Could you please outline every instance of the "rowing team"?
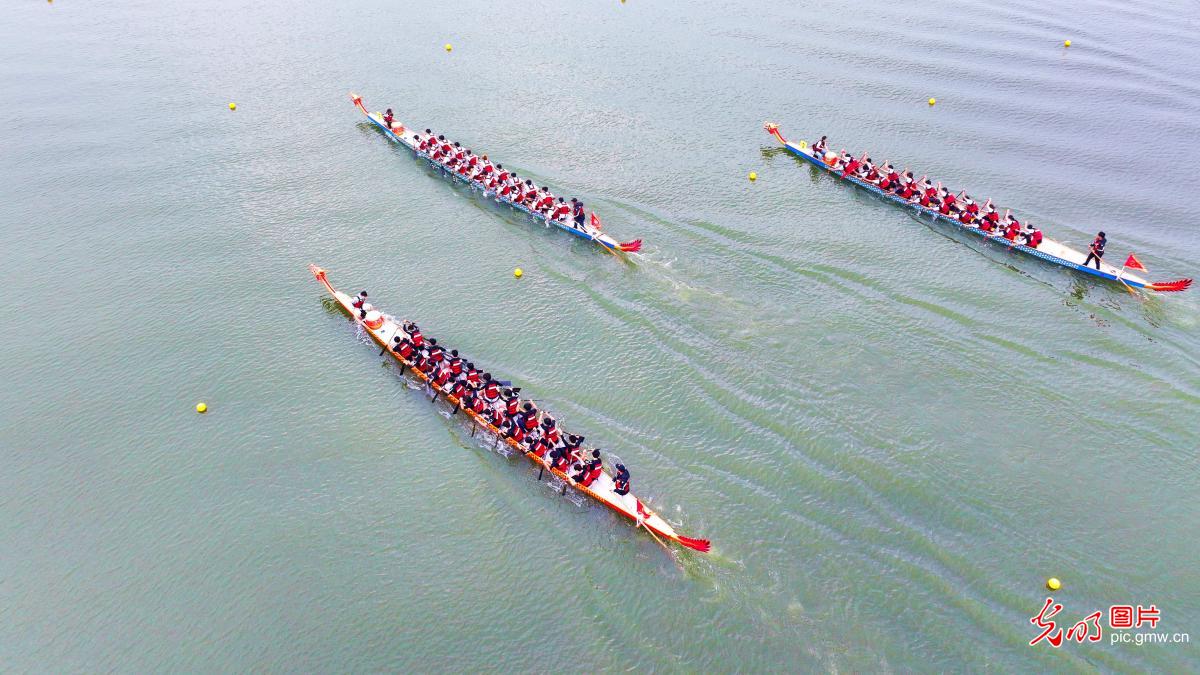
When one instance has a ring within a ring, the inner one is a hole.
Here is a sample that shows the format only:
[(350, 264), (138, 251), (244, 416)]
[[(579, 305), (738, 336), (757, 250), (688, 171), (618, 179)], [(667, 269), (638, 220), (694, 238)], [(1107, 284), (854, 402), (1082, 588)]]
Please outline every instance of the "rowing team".
[[(586, 232), (584, 203), (573, 197), (568, 203), (561, 197), (556, 197), (545, 185), (539, 189), (530, 179), (522, 181), (515, 172), (505, 170), (501, 164), (493, 164), (486, 155), (480, 156), (474, 154), (472, 150), (463, 148), (459, 142), (450, 142), (442, 135), (435, 136), (429, 128), (423, 134), (412, 133), (413, 146), (447, 169), (482, 186), (486, 190), (492, 192), (499, 198), (524, 206), (550, 220), (564, 223), (572, 221), (577, 229)], [(386, 127), (403, 136), (403, 126), (393, 126), (394, 115), (389, 107), (383, 117)], [(595, 230), (600, 230), (600, 220), (593, 213), (590, 226)]]
[(853, 177), (873, 185), (887, 193), (895, 195), (913, 204), (934, 210), (945, 216), (956, 219), (964, 225), (977, 227), (985, 232), (1000, 235), (1014, 243), (1036, 248), (1044, 239), (1040, 229), (1027, 222), (1023, 224), (1008, 210), (1002, 218), (988, 199), (982, 207), (962, 191), (956, 194), (952, 193), (939, 182), (935, 185), (924, 175), (918, 181), (910, 170), (897, 171), (892, 164), (875, 165), (865, 153), (857, 159), (842, 149), (841, 154), (828, 151), (826, 137), (822, 138), (812, 145), (813, 156), (821, 159), (835, 171), (841, 171), (843, 177)]
[[(566, 474), (569, 482), (589, 488), (603, 472), (600, 449), (592, 449), (589, 454), (582, 446), (585, 437), (562, 431), (549, 413), (538, 409), (534, 401), (519, 398), (520, 387), (493, 379), (490, 373), (483, 372), (453, 349), (447, 350), (434, 338), (425, 338), (417, 325), (410, 321), (401, 322), (388, 348), (400, 357), (405, 364), (425, 375), (434, 391), (456, 398), (458, 409), (471, 411), (496, 428), (502, 437), (512, 440), (524, 451), (532, 454), (552, 468)], [(368, 295), (365, 290), (353, 299), (352, 305), (366, 325), (374, 330), (383, 326), (384, 317), (368, 301)], [(630, 489), (630, 473), (623, 464), (617, 463), (613, 480), (613, 493), (626, 496)]]

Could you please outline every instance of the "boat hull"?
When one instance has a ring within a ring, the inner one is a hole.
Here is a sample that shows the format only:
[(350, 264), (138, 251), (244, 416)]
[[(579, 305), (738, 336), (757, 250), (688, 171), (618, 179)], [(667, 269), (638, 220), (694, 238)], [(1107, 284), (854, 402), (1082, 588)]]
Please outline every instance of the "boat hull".
[[(510, 438), (503, 438), (509, 447), (560, 480), (564, 485), (606, 506), (615, 512), (661, 537), (674, 541), (685, 547), (708, 553), (710, 543), (706, 540), (692, 539), (678, 534), (669, 523), (642, 503), (631, 493), (619, 495), (612, 491), (613, 479), (606, 469), (589, 488), (575, 482), (571, 482), (566, 474), (550, 467), (549, 462), (527, 451)], [(400, 322), (387, 316), (378, 328), (372, 329), (360, 318), (352, 306), (353, 298), (333, 287), (328, 280), (325, 270), (310, 264), (310, 271), (332, 296), (344, 313), (357, 323), (372, 340), (423, 382), (431, 386), (429, 377), (420, 371), (412, 368), (412, 364), (393, 351), (386, 348), (391, 338), (397, 334)], [(478, 427), (494, 435), (497, 439), (501, 438), (500, 431), (481, 416), (470, 410), (462, 409), (457, 398), (450, 394), (440, 393), (441, 397), (457, 408)], [(642, 514), (638, 513), (640, 503)]]
[(1087, 255), (1050, 239), (1044, 239), (1038, 249), (1008, 241), (1003, 235), (988, 233), (973, 225), (968, 225), (928, 207), (924, 207), (885, 191), (876, 186), (854, 177), (844, 176), (821, 159), (814, 156), (810, 149), (789, 141), (781, 141), (788, 151), (816, 167), (879, 197), (912, 209), (924, 216), (950, 224), (966, 234), (999, 244), (1011, 251), (1042, 260), (1051, 264), (1112, 282), (1122, 283), (1130, 287), (1154, 289), (1152, 283), (1137, 275), (1122, 271), (1106, 263), (1101, 262), (1101, 269), (1082, 265)]
[(380, 113), (368, 111), (359, 104), (360, 109), (371, 123), (381, 131), (391, 141), (406, 148), (419, 158), (425, 160), (440, 173), (481, 193), (484, 198), (522, 212), (537, 222), (553, 227), (579, 238), (602, 246), (614, 252), (624, 252), (619, 241), (604, 233), (593, 234), (574, 226), (573, 221), (563, 222), (551, 219), (525, 206), (499, 196), (487, 190), (476, 182), (467, 177), (450, 170), (439, 162), (417, 148), (409, 138), (397, 134), (387, 127)]

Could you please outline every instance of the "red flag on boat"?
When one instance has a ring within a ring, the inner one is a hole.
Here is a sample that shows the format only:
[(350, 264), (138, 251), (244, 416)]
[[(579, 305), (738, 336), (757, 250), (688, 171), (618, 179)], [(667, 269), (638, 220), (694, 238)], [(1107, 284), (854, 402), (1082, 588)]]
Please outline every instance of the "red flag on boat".
[(593, 228), (597, 230), (602, 230), (601, 221), (593, 210), (590, 215), (590, 223)]
[(645, 510), (643, 505), (640, 500), (636, 500), (636, 510), (640, 520), (649, 517), (649, 512)]
[(1128, 257), (1123, 266), (1130, 269), (1148, 272), (1148, 271), (1136, 257), (1132, 252)]

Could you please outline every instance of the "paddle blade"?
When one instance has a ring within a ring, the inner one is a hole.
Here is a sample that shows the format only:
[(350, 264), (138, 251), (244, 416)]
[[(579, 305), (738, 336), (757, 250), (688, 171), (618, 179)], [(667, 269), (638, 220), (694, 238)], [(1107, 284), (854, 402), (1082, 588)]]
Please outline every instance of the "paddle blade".
[(1174, 281), (1154, 283), (1149, 286), (1151, 290), (1162, 292), (1179, 292), (1188, 289), (1192, 284), (1193, 280), (1190, 278), (1187, 278)]
[(680, 536), (676, 538), (680, 544), (686, 547), (703, 553), (709, 553), (711, 546), (710, 540), (698, 539)]
[(641, 238), (627, 242), (618, 243), (618, 248), (622, 251), (631, 253), (640, 251), (642, 244)]

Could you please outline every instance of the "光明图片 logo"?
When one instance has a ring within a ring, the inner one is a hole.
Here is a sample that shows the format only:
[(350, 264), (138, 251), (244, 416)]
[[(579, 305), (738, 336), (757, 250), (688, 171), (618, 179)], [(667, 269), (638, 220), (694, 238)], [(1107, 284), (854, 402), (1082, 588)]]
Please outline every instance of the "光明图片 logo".
[[(1130, 629), (1147, 627), (1155, 629), (1161, 618), (1159, 609), (1153, 604), (1147, 606), (1139, 605), (1113, 605), (1108, 608), (1107, 624), (1112, 631), (1109, 644), (1128, 643), (1139, 646), (1149, 643), (1189, 643), (1191, 638), (1188, 633), (1142, 632), (1130, 632)], [(1063, 630), (1054, 618), (1063, 610), (1063, 605), (1054, 602), (1053, 597), (1048, 597), (1040, 612), (1028, 620), (1041, 632), (1028, 643), (1031, 647), (1044, 641), (1054, 648), (1060, 647), (1064, 641), (1089, 642), (1101, 642), (1105, 633), (1100, 621), (1106, 612), (1098, 609)]]

